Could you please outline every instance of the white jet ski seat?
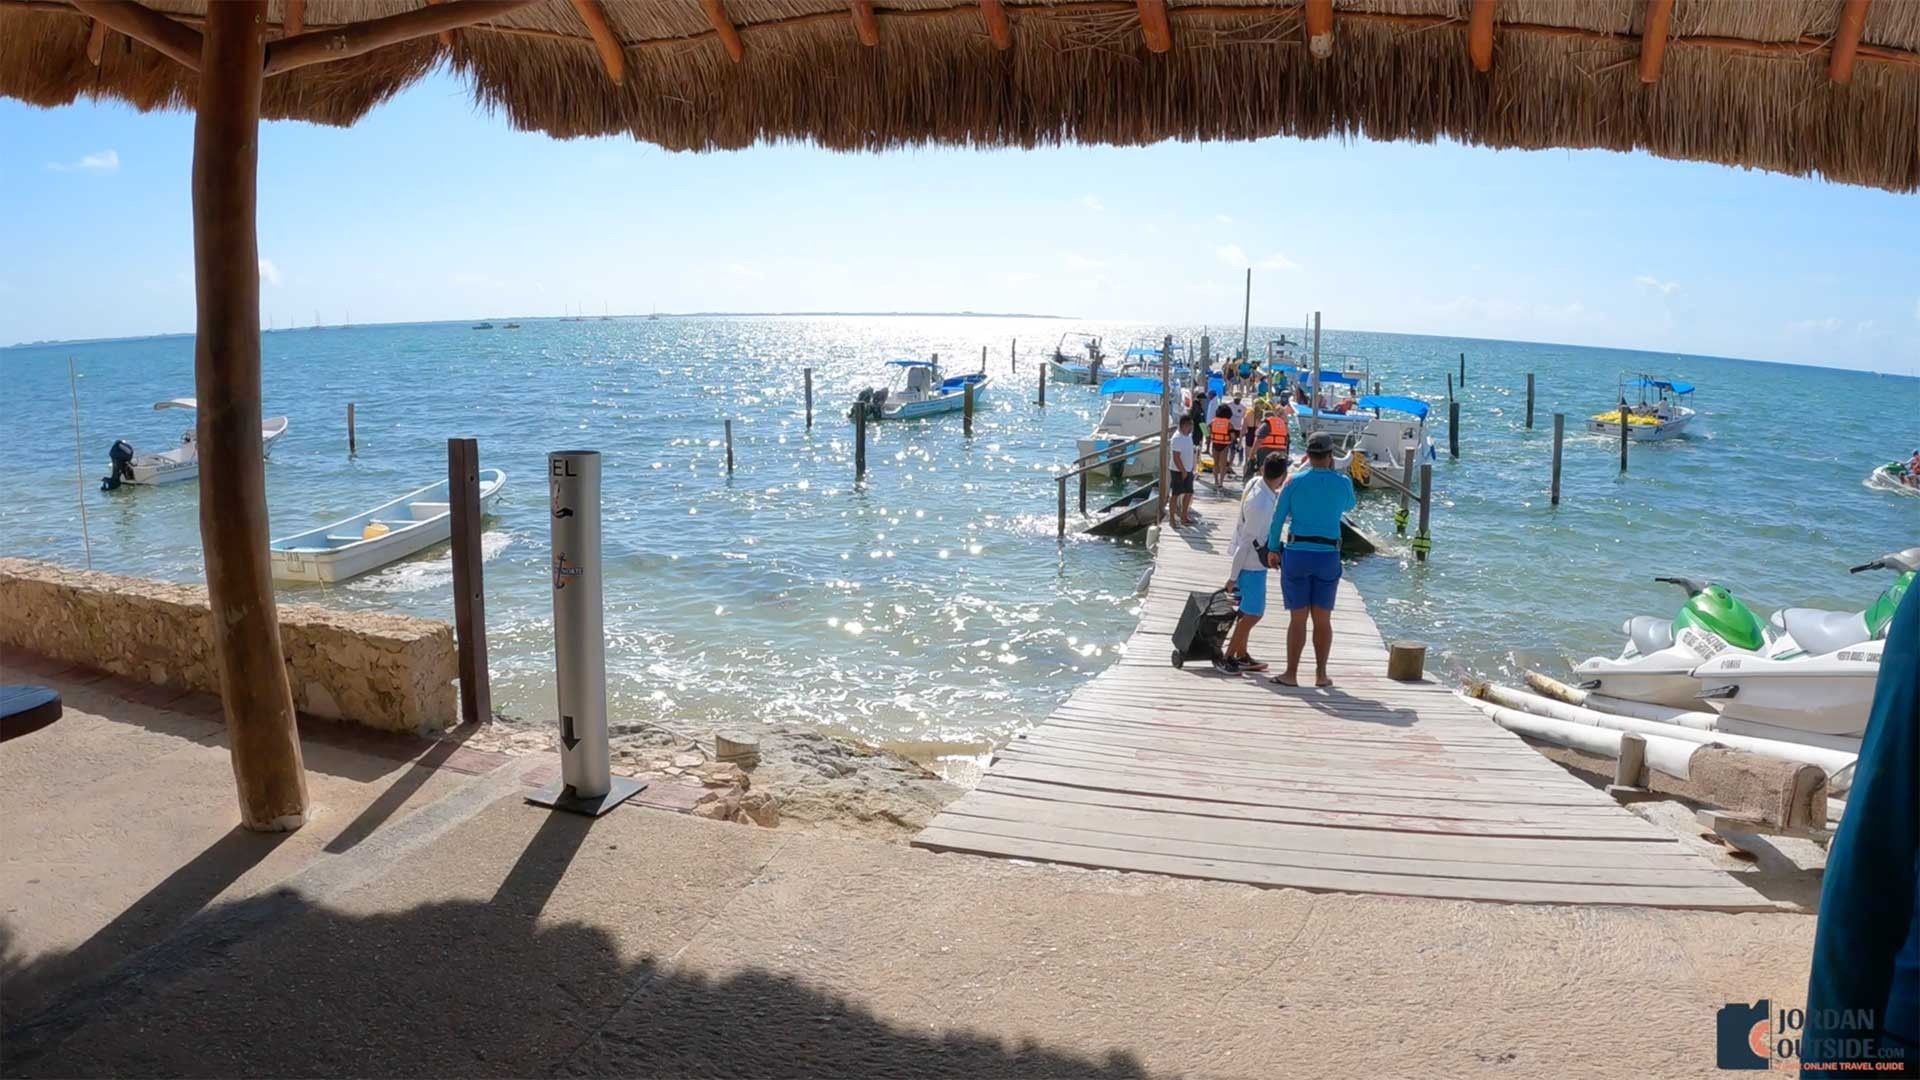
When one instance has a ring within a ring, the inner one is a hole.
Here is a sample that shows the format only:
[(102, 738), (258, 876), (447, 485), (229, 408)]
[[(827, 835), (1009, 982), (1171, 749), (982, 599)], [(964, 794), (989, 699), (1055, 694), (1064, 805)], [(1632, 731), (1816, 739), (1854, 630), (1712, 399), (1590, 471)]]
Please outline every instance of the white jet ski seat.
[(1808, 608), (1790, 608), (1780, 612), (1780, 624), (1797, 645), (1809, 655), (1822, 655), (1864, 642), (1870, 637), (1864, 618), (1857, 612), (1840, 612)]
[(1672, 646), (1674, 641), (1670, 620), (1644, 615), (1631, 618), (1623, 626), (1623, 631), (1631, 641), (1638, 656), (1648, 656)]

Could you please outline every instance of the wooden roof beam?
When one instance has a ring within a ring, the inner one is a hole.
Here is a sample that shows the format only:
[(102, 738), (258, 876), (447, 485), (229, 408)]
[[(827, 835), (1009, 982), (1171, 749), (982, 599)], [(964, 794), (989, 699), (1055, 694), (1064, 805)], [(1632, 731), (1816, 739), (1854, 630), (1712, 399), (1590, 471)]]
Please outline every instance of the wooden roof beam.
[(111, 28), (147, 45), (190, 70), (199, 71), (201, 62), (202, 34), (133, 0), (71, 0), (74, 8)]
[(744, 44), (740, 34), (732, 22), (725, 8), (723, 0), (702, 0), (702, 6), (709, 23), (732, 61), (737, 64), (743, 62)]
[(1010, 23), (1002, 0), (980, 0), (981, 13), (990, 41), (996, 50), (1005, 51), (1012, 47), (1012, 33)]
[(1333, 30), (1334, 24), (1333, 0), (1305, 0), (1304, 9), (1305, 25), (1310, 55), (1315, 59), (1324, 59), (1331, 56), (1334, 44)]
[(107, 28), (105, 24), (96, 19), (92, 23), (89, 37), (86, 47), (86, 55), (92, 66), (99, 67), (102, 61), (104, 46), (105, 35)]
[[(439, 33), (438, 38), (440, 44), (450, 50), (454, 47), (454, 35), (452, 30), (444, 30)], [(439, 4), (447, 2), (446, 0), (424, 0), (429, 5)]]
[(625, 63), (623, 47), (610, 23), (600, 0), (572, 0), (572, 6), (588, 29), (609, 78), (616, 84), (623, 83)]
[(305, 0), (284, 0), (282, 21), (283, 29), (283, 36), (294, 36), (304, 32), (305, 28)]
[(871, 0), (850, 0), (850, 11), (860, 43), (865, 46), (872, 47), (877, 46), (879, 38), (876, 14)]
[(1493, 59), (1496, 0), (1473, 0), (1470, 13), (1469, 34), (1469, 54), (1474, 69), (1482, 74), (1491, 70)]
[(1167, 11), (1164, 0), (1137, 0), (1137, 8), (1147, 49), (1153, 53), (1167, 53), (1171, 48), (1171, 34)]
[[(535, 0), (461, 0), (461, 2), (413, 9), (390, 16), (301, 34), (269, 43), (264, 74), (270, 76), (301, 67), (361, 55), (384, 47), (485, 21), (531, 4)], [(100, 0), (85, 0), (89, 5)]]
[(1867, 15), (1870, 0), (1845, 0), (1840, 13), (1839, 22), (1833, 41), (1829, 71), (1830, 80), (1837, 84), (1850, 83), (1855, 58), (1857, 54), (1861, 35)]
[(1670, 34), (1674, 0), (1648, 0), (1642, 34), (1638, 71), (1640, 80), (1643, 84), (1653, 84), (1659, 79)]

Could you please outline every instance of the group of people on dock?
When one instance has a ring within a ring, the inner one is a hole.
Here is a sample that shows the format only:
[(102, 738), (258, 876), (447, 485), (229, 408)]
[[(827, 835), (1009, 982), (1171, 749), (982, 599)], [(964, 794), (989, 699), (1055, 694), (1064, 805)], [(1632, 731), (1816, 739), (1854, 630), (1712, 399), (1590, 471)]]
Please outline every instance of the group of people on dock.
[[(1283, 604), (1289, 616), (1286, 668), (1270, 680), (1282, 686), (1299, 686), (1299, 664), (1311, 629), (1317, 687), (1332, 686), (1327, 666), (1332, 644), (1331, 615), (1341, 574), (1340, 552), (1341, 518), (1357, 504), (1350, 479), (1334, 469), (1332, 437), (1320, 432), (1307, 438), (1306, 468), (1290, 473), (1290, 436), (1284, 409), (1274, 409), (1247, 428), (1244, 458), (1249, 475), (1241, 495), (1235, 530), (1228, 552), (1230, 565), (1226, 588), (1237, 597), (1237, 617), (1225, 648), (1213, 666), (1223, 674), (1262, 673), (1271, 666), (1249, 653), (1250, 633), (1266, 614), (1270, 571), (1279, 572)], [(1193, 525), (1191, 507), (1199, 461), (1195, 417), (1186, 415), (1169, 445), (1169, 520), (1175, 528)], [(1241, 444), (1234, 423), (1236, 400), (1218, 406), (1206, 430), (1219, 488), (1228, 462)]]

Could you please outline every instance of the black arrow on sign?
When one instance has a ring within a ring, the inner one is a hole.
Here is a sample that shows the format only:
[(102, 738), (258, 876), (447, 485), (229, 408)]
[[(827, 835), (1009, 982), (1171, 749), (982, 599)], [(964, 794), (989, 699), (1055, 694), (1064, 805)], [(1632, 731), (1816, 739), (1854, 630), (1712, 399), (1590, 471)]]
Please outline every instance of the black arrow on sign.
[(574, 721), (572, 716), (563, 716), (563, 727), (562, 742), (565, 749), (571, 751), (580, 741), (574, 733)]

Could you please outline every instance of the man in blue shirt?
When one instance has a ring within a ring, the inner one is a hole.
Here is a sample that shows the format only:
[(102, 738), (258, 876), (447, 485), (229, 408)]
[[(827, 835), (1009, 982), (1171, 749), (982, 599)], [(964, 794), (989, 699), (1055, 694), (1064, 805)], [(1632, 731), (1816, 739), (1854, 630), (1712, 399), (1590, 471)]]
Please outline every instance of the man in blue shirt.
[[(1286, 670), (1271, 681), (1284, 686), (1299, 686), (1297, 669), (1304, 648), (1308, 621), (1311, 616), (1317, 687), (1332, 687), (1327, 668), (1332, 639), (1331, 614), (1341, 574), (1340, 553), (1341, 517), (1357, 504), (1350, 478), (1334, 470), (1331, 436), (1316, 432), (1307, 441), (1308, 469), (1296, 472), (1280, 491), (1267, 538), (1270, 565), (1276, 563), (1281, 572), (1282, 598), (1289, 615)], [(1291, 537), (1282, 548), (1282, 532), (1291, 520)]]

